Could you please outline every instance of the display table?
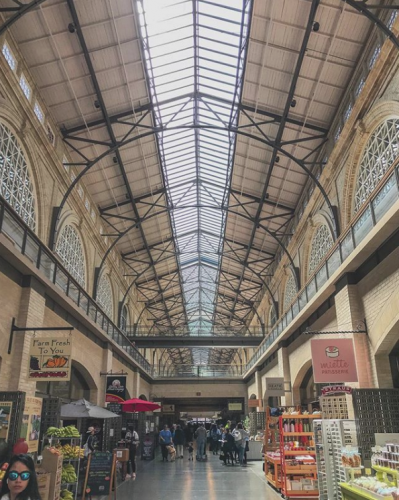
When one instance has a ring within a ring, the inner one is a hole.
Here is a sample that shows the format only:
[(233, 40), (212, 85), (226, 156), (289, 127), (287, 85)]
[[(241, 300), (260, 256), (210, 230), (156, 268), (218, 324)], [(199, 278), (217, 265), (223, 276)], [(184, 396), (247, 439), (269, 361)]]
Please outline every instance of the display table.
[(262, 455), (263, 441), (249, 441), (248, 446), (249, 444), (249, 452), (247, 452), (247, 461), (263, 460), (262, 459)]
[(361, 490), (356, 487), (352, 486), (347, 483), (340, 483), (341, 490), (342, 494), (342, 500), (360, 500), (358, 499), (377, 500), (385, 498), (380, 495), (370, 492), (365, 491), (367, 490)]

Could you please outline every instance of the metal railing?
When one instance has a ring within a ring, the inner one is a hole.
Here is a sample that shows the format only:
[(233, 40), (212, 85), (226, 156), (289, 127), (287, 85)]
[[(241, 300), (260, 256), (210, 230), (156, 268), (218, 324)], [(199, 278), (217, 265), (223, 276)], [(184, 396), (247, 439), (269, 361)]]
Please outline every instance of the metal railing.
[(53, 254), (39, 239), (34, 233), (4, 200), (0, 196), (0, 232), (6, 235), (14, 243), (15, 249), (28, 258), (35, 266), (41, 272), (81, 309), (91, 319), (132, 358), (137, 362), (142, 369), (151, 374), (151, 366), (148, 362), (132, 345), (126, 336), (108, 317), (97, 304), (70, 275)]
[(127, 325), (124, 331), (125, 331), (126, 335), (138, 337), (140, 336), (179, 337), (177, 336), (194, 337), (241, 337), (245, 336), (260, 337), (264, 336), (261, 327), (215, 327), (210, 331), (207, 329), (200, 329), (192, 330), (186, 327), (160, 330), (149, 327), (133, 325)]
[(159, 369), (154, 368), (152, 375), (155, 378), (193, 378), (191, 379), (200, 378), (228, 378), (241, 380), (245, 369), (245, 365), (181, 365), (172, 365)]
[(366, 204), (362, 207), (353, 223), (341, 236), (313, 276), (297, 295), (287, 312), (283, 315), (258, 348), (246, 366), (246, 371), (251, 369), (291, 322), (308, 303), (333, 274), (344, 262), (353, 251), (363, 240), (399, 198), (399, 167), (396, 167), (373, 193)]

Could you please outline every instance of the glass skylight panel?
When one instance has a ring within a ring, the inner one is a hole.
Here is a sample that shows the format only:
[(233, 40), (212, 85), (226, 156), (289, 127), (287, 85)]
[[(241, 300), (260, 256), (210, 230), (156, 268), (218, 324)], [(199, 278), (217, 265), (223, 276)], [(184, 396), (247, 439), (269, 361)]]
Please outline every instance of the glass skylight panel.
[(31, 88), (26, 79), (23, 73), (21, 73), (19, 84), (26, 98), (29, 100), (31, 99)]
[(4, 42), (2, 50), (2, 53), (12, 71), (16, 71), (16, 60), (11, 50), (6, 42)]
[[(167, 128), (158, 134), (163, 171), (170, 202), (175, 209), (171, 213), (171, 217), (181, 274), (183, 293), (190, 330), (193, 325), (201, 325), (208, 334), (212, 331), (216, 304), (216, 290), (218, 281), (222, 244), (226, 222), (226, 211), (222, 206), (228, 201), (226, 188), (230, 183), (232, 156), (234, 151), (235, 135), (225, 131), (227, 125), (237, 126), (237, 109), (244, 56), (243, 43), (247, 30), (250, 2), (245, 3), (246, 13), (243, 9), (243, 0), (231, 0), (227, 2), (220, 0), (203, 1), (181, 0), (140, 0), (138, 4), (141, 30), (152, 98), (155, 105), (155, 123)], [(209, 351), (194, 349), (193, 354), (194, 362), (207, 361)], [(176, 97), (174, 102), (166, 104), (157, 103)], [(192, 127), (193, 123), (202, 127), (188, 130), (184, 125)], [(183, 95), (194, 95), (192, 101)], [(222, 98), (225, 102), (221, 103), (216, 98)], [(208, 96), (198, 96), (198, 92)]]

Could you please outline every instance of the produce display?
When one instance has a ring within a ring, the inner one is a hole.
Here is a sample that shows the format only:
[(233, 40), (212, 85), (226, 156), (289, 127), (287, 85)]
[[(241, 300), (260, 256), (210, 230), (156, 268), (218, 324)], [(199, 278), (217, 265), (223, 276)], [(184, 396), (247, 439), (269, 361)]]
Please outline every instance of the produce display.
[(66, 489), (62, 489), (64, 490), (61, 490), (60, 496), (62, 500), (73, 500), (74, 498), (74, 493)]
[(62, 471), (61, 480), (62, 483), (76, 483), (78, 479), (77, 478), (76, 472), (74, 467), (72, 464), (68, 464), (63, 467)]
[(79, 438), (80, 434), (78, 430), (75, 426), (71, 425), (70, 426), (58, 428), (54, 427), (49, 427), (47, 430), (47, 434), (48, 436), (61, 438), (74, 437)]
[(60, 450), (65, 460), (66, 459), (71, 459), (84, 458), (84, 449), (79, 446), (72, 446), (69, 444), (67, 444), (63, 446), (57, 444), (57, 449)]
[(0, 472), (0, 484), (1, 482), (2, 481), (4, 477), (9, 464), (8, 463), (4, 463), (1, 467)]

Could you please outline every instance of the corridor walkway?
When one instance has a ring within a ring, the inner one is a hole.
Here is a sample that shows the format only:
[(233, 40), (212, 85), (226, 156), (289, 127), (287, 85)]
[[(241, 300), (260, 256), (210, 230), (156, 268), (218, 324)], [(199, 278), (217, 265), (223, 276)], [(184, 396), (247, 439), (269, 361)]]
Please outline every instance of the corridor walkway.
[(117, 500), (129, 500), (133, 498), (143, 500), (231, 500), (237, 498), (245, 500), (281, 500), (280, 496), (269, 487), (263, 477), (262, 462), (249, 462), (248, 467), (233, 466), (224, 466), (217, 457), (211, 455), (207, 463), (189, 462), (187, 458), (170, 463), (164, 463), (157, 457), (154, 461), (148, 462), (137, 460), (137, 477), (136, 481), (128, 480), (121, 484), (118, 489)]

